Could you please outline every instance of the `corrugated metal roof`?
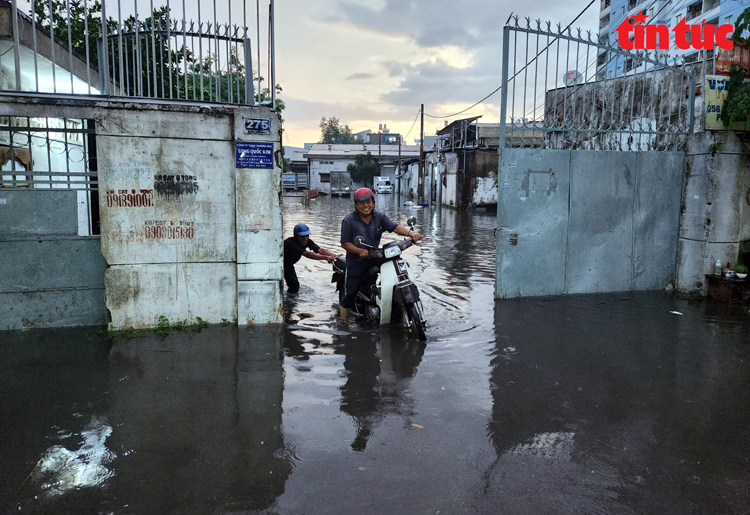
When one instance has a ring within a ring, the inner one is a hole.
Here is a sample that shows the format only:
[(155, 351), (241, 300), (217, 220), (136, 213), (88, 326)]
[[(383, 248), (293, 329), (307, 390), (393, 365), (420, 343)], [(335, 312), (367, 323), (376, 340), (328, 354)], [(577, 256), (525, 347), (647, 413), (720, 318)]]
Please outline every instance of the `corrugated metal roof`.
[[(318, 143), (305, 153), (303, 157), (312, 159), (321, 158), (354, 158), (357, 154), (361, 154), (369, 152), (376, 157), (393, 157), (397, 158), (399, 155), (399, 144), (370, 144), (366, 145), (360, 144), (330, 144)], [(401, 157), (404, 158), (419, 154), (419, 145), (401, 145), (400, 148)]]
[(289, 160), (293, 162), (296, 161), (306, 161), (304, 154), (307, 152), (301, 151), (296, 151), (292, 153), (291, 159)]

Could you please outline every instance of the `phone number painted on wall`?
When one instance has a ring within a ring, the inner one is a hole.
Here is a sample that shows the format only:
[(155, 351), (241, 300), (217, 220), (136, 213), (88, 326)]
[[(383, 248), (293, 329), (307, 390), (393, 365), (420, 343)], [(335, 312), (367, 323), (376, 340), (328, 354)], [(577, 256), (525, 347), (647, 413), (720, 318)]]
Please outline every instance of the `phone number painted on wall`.
[(172, 221), (153, 220), (144, 222), (144, 234), (146, 239), (154, 240), (163, 239), (194, 239), (194, 222), (184, 221), (180, 221), (176, 223)]
[(130, 190), (107, 190), (106, 195), (107, 207), (151, 207), (154, 205), (153, 200), (153, 189), (145, 189), (137, 190), (134, 189)]

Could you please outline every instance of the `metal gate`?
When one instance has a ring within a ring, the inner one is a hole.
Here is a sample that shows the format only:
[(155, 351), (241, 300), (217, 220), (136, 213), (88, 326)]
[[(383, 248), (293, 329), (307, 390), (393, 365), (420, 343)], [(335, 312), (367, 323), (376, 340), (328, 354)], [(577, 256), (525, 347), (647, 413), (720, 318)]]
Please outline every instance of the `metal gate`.
[(666, 54), (628, 52), (610, 45), (606, 39), (561, 28), (526, 19), (522, 25), (516, 16), (504, 29), (502, 102), (501, 111), (496, 292), (499, 298), (574, 293), (662, 289), (674, 280), (679, 226), (684, 145), (694, 123), (695, 76)]

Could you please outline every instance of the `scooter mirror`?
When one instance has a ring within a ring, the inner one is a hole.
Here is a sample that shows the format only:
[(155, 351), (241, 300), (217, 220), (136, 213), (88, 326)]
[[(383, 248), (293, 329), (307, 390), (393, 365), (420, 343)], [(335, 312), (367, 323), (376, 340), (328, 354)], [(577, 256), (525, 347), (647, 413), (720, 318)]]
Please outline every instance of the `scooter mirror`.
[(356, 236), (354, 240), (355, 245), (362, 248), (368, 246), (365, 241), (364, 237), (362, 236)]
[(412, 216), (407, 219), (407, 224), (411, 227), (413, 227), (417, 222), (417, 220), (415, 216)]

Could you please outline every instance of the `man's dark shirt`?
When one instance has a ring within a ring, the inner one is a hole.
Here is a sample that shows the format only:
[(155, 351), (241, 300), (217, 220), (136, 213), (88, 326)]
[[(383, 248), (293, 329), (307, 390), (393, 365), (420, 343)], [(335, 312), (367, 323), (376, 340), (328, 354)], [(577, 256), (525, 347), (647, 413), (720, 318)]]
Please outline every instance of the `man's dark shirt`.
[[(348, 214), (342, 221), (341, 238), (341, 244), (348, 243), (355, 244), (354, 240), (358, 236), (364, 237), (366, 243), (374, 248), (378, 248), (383, 231), (393, 232), (398, 224), (390, 219), (383, 212), (373, 209), (370, 223), (366, 224), (360, 217), (356, 210)], [(346, 258), (347, 270), (355, 271), (367, 267), (367, 259), (359, 259), (358, 255), (347, 252)]]
[(290, 237), (284, 240), (284, 267), (294, 264), (300, 260), (304, 252), (308, 249), (316, 253), (319, 253), (320, 247), (314, 243), (310, 238), (305, 248), (297, 241), (296, 237)]

